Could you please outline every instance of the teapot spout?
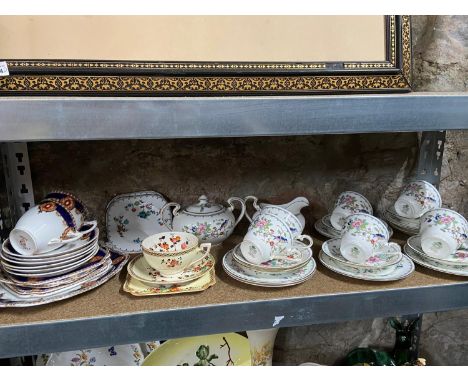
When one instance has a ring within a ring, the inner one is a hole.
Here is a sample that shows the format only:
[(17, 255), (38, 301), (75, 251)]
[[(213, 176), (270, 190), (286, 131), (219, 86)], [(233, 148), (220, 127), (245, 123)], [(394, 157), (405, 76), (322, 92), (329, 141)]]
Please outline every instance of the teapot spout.
[(286, 209), (295, 215), (301, 214), (300, 213), (301, 209), (305, 207), (309, 206), (309, 202), (307, 198), (303, 197), (298, 197), (296, 198), (290, 202), (282, 205), (283, 208)]

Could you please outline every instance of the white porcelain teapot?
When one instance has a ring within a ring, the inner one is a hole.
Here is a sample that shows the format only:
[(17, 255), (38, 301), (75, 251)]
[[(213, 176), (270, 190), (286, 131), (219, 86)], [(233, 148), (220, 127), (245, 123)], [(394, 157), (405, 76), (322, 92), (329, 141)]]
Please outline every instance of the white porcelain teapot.
[[(219, 244), (230, 236), (236, 226), (245, 214), (245, 203), (243, 199), (236, 197), (232, 197), (227, 200), (229, 207), (225, 207), (220, 204), (210, 202), (206, 196), (203, 195), (199, 197), (198, 202), (189, 206), (182, 208), (179, 203), (170, 202), (163, 206), (160, 213), (162, 214), (165, 209), (174, 206), (172, 227), (165, 226), (171, 230), (187, 232), (193, 234), (198, 237), (200, 243), (211, 243), (213, 246)], [(233, 202), (238, 202), (240, 205), (240, 213), (236, 221), (233, 211), (235, 207)]]

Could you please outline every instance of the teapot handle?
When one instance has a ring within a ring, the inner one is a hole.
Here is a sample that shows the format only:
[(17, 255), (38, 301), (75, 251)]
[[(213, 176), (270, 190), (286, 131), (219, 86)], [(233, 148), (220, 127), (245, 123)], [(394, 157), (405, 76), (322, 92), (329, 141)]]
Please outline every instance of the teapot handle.
[[(258, 202), (258, 198), (254, 196), (246, 196), (244, 200), (245, 204), (247, 204), (247, 201), (250, 199), (254, 200), (253, 201), (253, 207), (254, 207), (256, 211), (260, 211), (260, 209), (261, 209), (257, 203)], [(251, 223), (252, 223), (252, 219), (248, 213), (249, 212), (245, 211), (245, 215), (249, 221)]]
[(229, 209), (231, 212), (233, 211), (235, 207), (233, 204), (233, 202), (237, 202), (240, 204), (241, 208), (240, 214), (234, 224), (233, 228), (237, 226), (237, 225), (243, 217), (246, 212), (246, 207), (245, 203), (243, 199), (238, 197), (232, 197), (228, 199), (227, 202), (230, 205)]
[(170, 203), (166, 203), (160, 210), (160, 215), (164, 225), (167, 228), (171, 231), (173, 230), (172, 224), (170, 227), (162, 217), (165, 210), (166, 209), (170, 207), (175, 207), (171, 214), (172, 214), (172, 217), (177, 216), (179, 211), (181, 207), (180, 204), (173, 202), (168, 202)]

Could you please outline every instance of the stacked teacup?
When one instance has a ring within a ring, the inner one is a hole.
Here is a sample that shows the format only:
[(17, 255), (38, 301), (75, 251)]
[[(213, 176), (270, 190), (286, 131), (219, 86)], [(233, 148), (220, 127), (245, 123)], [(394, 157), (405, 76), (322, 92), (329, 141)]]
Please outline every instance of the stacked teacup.
[[(132, 260), (127, 267), (129, 277), (126, 288), (128, 292), (138, 295), (154, 295), (172, 293), (179, 293), (203, 290), (214, 284), (214, 268), (215, 260), (210, 253), (211, 243), (199, 243), (197, 236), (186, 232), (174, 232), (170, 231), (152, 235), (143, 240), (141, 247), (143, 253)], [(206, 283), (198, 284), (200, 279), (206, 279)], [(142, 287), (131, 286), (138, 284)], [(135, 290), (140, 289), (140, 294)], [(142, 294), (144, 289), (146, 293)]]
[(87, 210), (81, 200), (69, 193), (58, 191), (48, 194), (39, 204), (31, 208), (20, 218), (6, 241), (2, 244), (1, 261), (1, 285), (12, 302), (43, 300), (53, 296), (56, 298), (67, 290), (78, 289), (80, 280), (95, 281), (105, 274), (111, 265), (109, 258), (105, 251), (101, 250), (98, 243), (99, 233), (96, 221), (86, 221)]
[[(324, 236), (331, 238), (340, 238), (343, 232), (343, 227), (348, 216), (357, 213), (364, 213), (372, 215), (373, 213), (373, 208), (369, 201), (362, 195), (354, 191), (345, 191), (339, 195), (334, 205), (332, 212), (324, 216), (315, 222), (315, 227), (318, 232)], [(382, 222), (388, 227), (390, 238), (393, 234), (393, 232), (385, 222)]]
[(394, 204), (388, 208), (385, 214), (386, 220), (394, 227), (405, 233), (413, 235), (419, 232), (421, 224), (421, 217), (428, 211), (441, 207), (442, 202), (441, 197), (437, 189), (431, 183), (421, 180), (417, 180), (409, 183), (405, 186)]
[(419, 234), (409, 238), (405, 247), (405, 252), (416, 262), (426, 267), (446, 273), (456, 274), (464, 276), (468, 276), (468, 222), (462, 215), (452, 210), (444, 208), (436, 208), (425, 213), (421, 218), (421, 225)]
[[(303, 235), (303, 224), (294, 213), (285, 208), (269, 204), (258, 205), (256, 197), (250, 196), (245, 199), (253, 199), (257, 212), (251, 217), (246, 214), (251, 224), (242, 242), (226, 255), (223, 261), (223, 266), (227, 273), (240, 281), (244, 281), (251, 284), (263, 286), (276, 286), (291, 285), (305, 280), (312, 275), (315, 266), (311, 266), (312, 254), (311, 248), (314, 240), (308, 235)], [(270, 272), (276, 272), (276, 280), (269, 278)], [(301, 277), (294, 277), (294, 271), (297, 276), (302, 272)]]
[[(389, 242), (389, 231), (383, 221), (376, 217), (366, 213), (357, 213), (347, 216), (344, 220), (341, 238), (333, 238), (323, 243), (319, 258), (324, 265), (335, 272), (351, 277), (379, 281), (388, 281), (405, 277), (411, 273), (414, 268), (410, 260), (404, 257), (398, 244)], [(409, 261), (410, 265), (404, 272), (395, 272)]]

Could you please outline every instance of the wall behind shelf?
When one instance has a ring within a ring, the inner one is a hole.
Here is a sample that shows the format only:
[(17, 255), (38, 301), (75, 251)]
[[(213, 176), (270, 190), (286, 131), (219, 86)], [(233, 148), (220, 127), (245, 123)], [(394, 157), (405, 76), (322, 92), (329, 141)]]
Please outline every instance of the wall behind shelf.
[[(390, 200), (395, 199), (403, 182), (411, 176), (417, 159), (417, 134), (409, 133), (393, 134), (374, 134), (291, 137), (180, 140), (35, 143), (29, 145), (33, 180), (37, 200), (50, 190), (60, 188), (75, 192), (82, 197), (96, 215), (102, 226), (105, 206), (115, 193), (151, 189), (161, 192), (173, 200), (185, 203), (193, 201), (203, 192), (220, 201), (234, 195), (242, 196), (252, 194), (275, 203), (286, 202), (298, 195), (308, 196), (312, 205), (304, 210), (308, 223), (306, 231), (313, 232), (311, 223), (328, 209), (339, 192), (346, 189), (361, 191), (380, 209)], [(413, 18), (414, 34), (414, 75), (415, 91), (467, 91), (466, 60), (468, 16), (418, 16)], [(308, 361), (332, 364), (355, 347), (370, 345), (390, 348), (393, 344), (393, 333), (384, 319), (284, 329), (280, 330), (276, 345), (275, 364), (296, 364)], [(425, 356), (431, 364), (466, 364), (468, 357), (468, 332), (466, 326), (468, 311), (424, 315), (421, 343), (421, 356)], [(448, 132), (442, 175), (441, 189), (444, 204), (468, 216), (467, 188), (468, 176), (468, 132)]]

